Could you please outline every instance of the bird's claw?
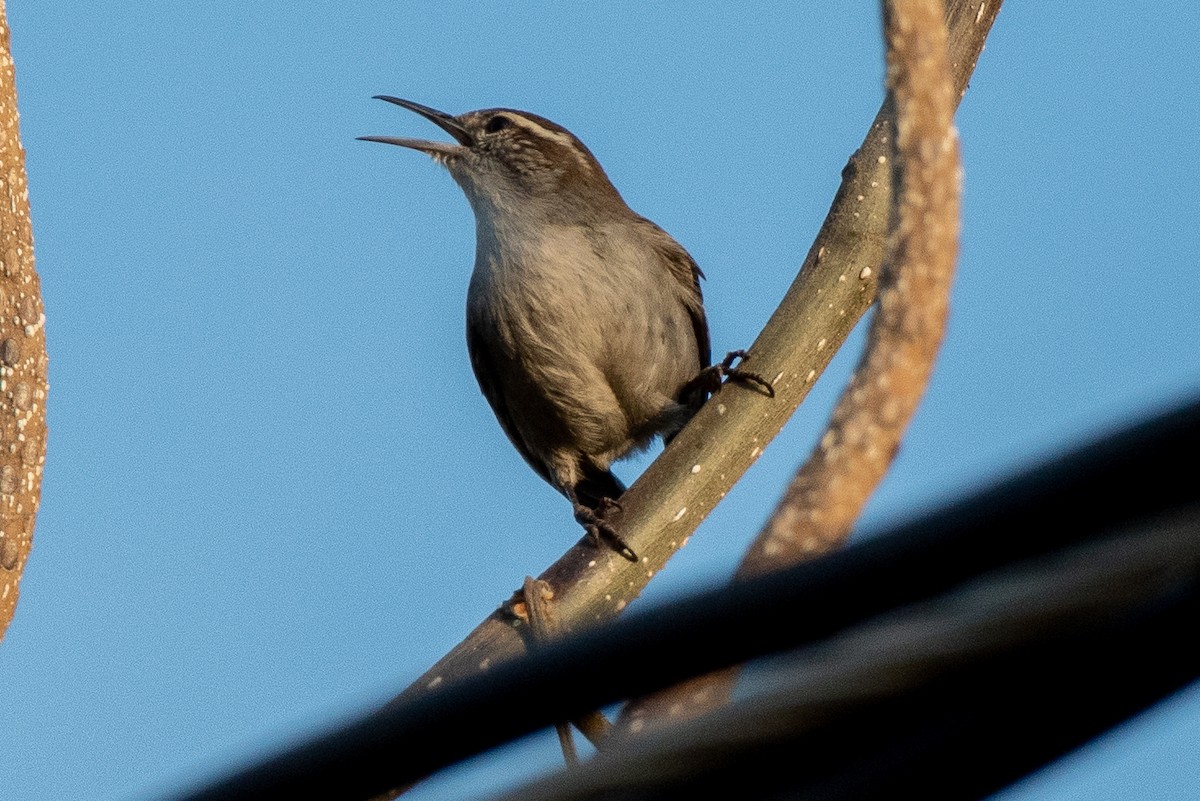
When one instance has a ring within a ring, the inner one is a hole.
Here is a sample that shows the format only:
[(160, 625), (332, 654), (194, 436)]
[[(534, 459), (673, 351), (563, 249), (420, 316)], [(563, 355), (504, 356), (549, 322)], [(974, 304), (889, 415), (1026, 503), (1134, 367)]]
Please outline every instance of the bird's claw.
[(605, 518), (608, 513), (621, 510), (621, 505), (612, 498), (602, 498), (598, 507), (594, 510), (581, 504), (576, 504), (574, 512), (575, 518), (583, 527), (596, 547), (600, 548), (606, 544), (628, 561), (637, 563), (640, 559), (636, 554)]
[(733, 381), (745, 384), (752, 384), (761, 388), (768, 397), (775, 398), (775, 391), (773, 385), (759, 374), (746, 370), (740, 365), (734, 367), (734, 362), (738, 360), (744, 362), (750, 357), (746, 350), (735, 350), (728, 353), (721, 362), (705, 368), (686, 386), (682, 394), (698, 390), (711, 395), (717, 393), (721, 388), (724, 381)]
[(772, 384), (759, 374), (744, 369), (742, 365), (734, 366), (734, 361), (739, 360), (744, 363), (749, 357), (748, 352), (740, 349), (729, 352), (719, 365), (720, 373), (728, 380), (754, 384), (762, 388), (770, 399), (775, 397), (775, 391)]
[(623, 511), (623, 507), (618, 500), (608, 497), (604, 497), (600, 499), (599, 508), (594, 512), (599, 518), (604, 518), (609, 514), (613, 512), (619, 512)]

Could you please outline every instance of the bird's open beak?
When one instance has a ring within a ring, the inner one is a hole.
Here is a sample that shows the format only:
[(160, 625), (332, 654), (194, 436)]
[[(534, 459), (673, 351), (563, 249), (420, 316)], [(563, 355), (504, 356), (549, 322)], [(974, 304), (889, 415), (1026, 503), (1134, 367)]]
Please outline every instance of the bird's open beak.
[(465, 147), (470, 147), (474, 142), (473, 136), (451, 115), (411, 101), (385, 95), (377, 95), (374, 99), (380, 99), (417, 113), (449, 133), (459, 144), (454, 146), (448, 143), (406, 138), (375, 136), (362, 136), (357, 139), (401, 146), (421, 151), (433, 156), (455, 156)]

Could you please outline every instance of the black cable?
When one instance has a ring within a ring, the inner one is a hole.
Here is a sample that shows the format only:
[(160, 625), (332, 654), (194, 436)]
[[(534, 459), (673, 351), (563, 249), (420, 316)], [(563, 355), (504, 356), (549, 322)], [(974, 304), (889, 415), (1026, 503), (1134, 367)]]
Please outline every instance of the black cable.
[(1026, 472), (987, 491), (883, 535), (798, 568), (674, 602), (573, 637), (528, 658), (494, 667), (485, 675), (468, 679), (340, 728), (182, 798), (192, 801), (310, 797), (364, 798), (427, 776), (440, 768), (559, 720), (571, 718), (619, 699), (644, 694), (695, 675), (821, 639), (861, 620), (932, 597), (983, 573), (1040, 556), (1197, 501), (1200, 489), (1193, 470), (1178, 467), (1193, 464), (1200, 449), (1200, 401)]
[(1200, 654), (1191, 635), (1200, 625), (1200, 504), (1146, 525), (981, 576), (950, 592), (869, 621), (799, 651), (745, 677), (749, 697), (699, 719), (648, 730), (617, 743), (579, 768), (547, 776), (504, 795), (504, 801), (655, 801), (685, 797), (835, 799), (849, 801), (909, 796), (974, 801), (1051, 761), (1200, 675)]

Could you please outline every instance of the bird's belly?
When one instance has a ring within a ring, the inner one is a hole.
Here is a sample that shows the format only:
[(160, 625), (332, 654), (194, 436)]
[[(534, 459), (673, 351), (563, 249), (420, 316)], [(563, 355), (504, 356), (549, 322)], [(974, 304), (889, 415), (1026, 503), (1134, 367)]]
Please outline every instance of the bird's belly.
[(566, 440), (584, 453), (624, 453), (652, 437), (682, 386), (698, 372), (698, 350), (687, 309), (679, 300), (672, 278), (626, 263), (598, 263), (590, 252), (560, 245), (553, 254), (539, 253), (519, 264), (478, 264), (470, 288), (468, 313), (489, 323), (484, 327), (498, 355), (509, 365), (508, 389), (516, 402), (508, 403), (516, 425), (525, 437), (541, 440)]

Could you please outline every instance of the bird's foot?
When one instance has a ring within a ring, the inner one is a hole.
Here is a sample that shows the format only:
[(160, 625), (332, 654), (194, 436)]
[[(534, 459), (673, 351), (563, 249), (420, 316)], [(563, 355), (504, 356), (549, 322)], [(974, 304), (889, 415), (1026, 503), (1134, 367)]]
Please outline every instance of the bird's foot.
[[(690, 392), (700, 391), (711, 395), (717, 393), (727, 380), (759, 387), (768, 397), (774, 398), (775, 392), (773, 385), (762, 376), (744, 368), (743, 364), (750, 357), (746, 350), (735, 350), (728, 353), (721, 362), (705, 368), (685, 386), (681, 394), (685, 395)], [(735, 366), (734, 362), (739, 360), (743, 363)]]
[(607, 497), (601, 499), (597, 508), (593, 509), (578, 502), (574, 503), (574, 514), (576, 521), (580, 523), (588, 534), (595, 546), (599, 549), (605, 543), (624, 558), (635, 563), (639, 561), (637, 554), (632, 550), (615, 529), (605, 518), (609, 514), (622, 508), (618, 501)]

